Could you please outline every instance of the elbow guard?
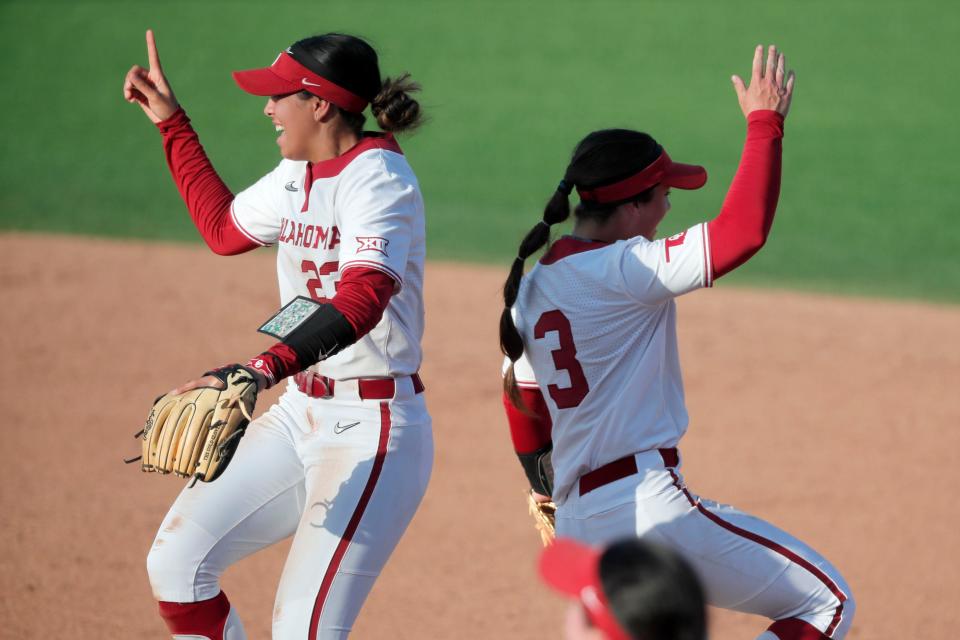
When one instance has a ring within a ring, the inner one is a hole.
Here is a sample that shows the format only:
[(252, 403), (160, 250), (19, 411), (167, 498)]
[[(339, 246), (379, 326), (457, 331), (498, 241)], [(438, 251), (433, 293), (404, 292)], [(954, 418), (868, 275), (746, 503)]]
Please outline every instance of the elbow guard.
[(286, 305), (257, 330), (279, 339), (296, 353), (299, 365), (304, 368), (330, 357), (357, 341), (354, 328), (344, 315), (331, 304), (318, 302), (302, 297), (298, 297)]
[(552, 442), (544, 447), (534, 452), (526, 454), (518, 454), (519, 459), (533, 490), (541, 495), (552, 496), (554, 474), (552, 464)]

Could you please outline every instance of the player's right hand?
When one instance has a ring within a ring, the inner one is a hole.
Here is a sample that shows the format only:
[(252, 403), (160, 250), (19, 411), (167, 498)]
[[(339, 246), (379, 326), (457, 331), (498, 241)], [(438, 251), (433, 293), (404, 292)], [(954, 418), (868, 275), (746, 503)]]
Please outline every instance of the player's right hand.
[(177, 111), (179, 105), (173, 92), (162, 70), (153, 32), (149, 28), (146, 32), (146, 39), (149, 69), (145, 69), (138, 65), (134, 65), (126, 75), (123, 88), (125, 98), (128, 102), (137, 103), (152, 122), (157, 123), (170, 117)]
[(763, 45), (758, 45), (755, 51), (750, 82), (748, 87), (738, 75), (731, 76), (732, 81), (738, 96), (739, 103), (745, 117), (755, 110), (774, 110), (786, 117), (790, 107), (796, 74), (792, 71), (786, 72), (784, 55), (773, 45), (769, 47), (765, 67), (763, 61)]

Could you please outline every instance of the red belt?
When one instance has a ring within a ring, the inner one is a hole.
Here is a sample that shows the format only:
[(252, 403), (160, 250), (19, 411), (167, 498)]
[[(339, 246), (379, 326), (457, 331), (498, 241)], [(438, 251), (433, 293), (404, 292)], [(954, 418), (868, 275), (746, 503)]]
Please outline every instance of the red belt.
[[(330, 399), (335, 395), (336, 380), (315, 373), (311, 371), (301, 371), (294, 376), (294, 380), (299, 390), (312, 398)], [(379, 400), (392, 399), (396, 392), (396, 379), (391, 378), (356, 379), (360, 399), (375, 399)], [(419, 394), (424, 391), (424, 386), (418, 374), (413, 374), (411, 377), (415, 394)]]
[[(579, 480), (579, 495), (582, 496), (602, 486), (637, 473), (638, 469), (634, 455), (629, 455), (606, 464), (581, 476)], [(676, 467), (679, 463), (679, 456), (676, 448), (664, 448), (658, 450), (666, 467)]]

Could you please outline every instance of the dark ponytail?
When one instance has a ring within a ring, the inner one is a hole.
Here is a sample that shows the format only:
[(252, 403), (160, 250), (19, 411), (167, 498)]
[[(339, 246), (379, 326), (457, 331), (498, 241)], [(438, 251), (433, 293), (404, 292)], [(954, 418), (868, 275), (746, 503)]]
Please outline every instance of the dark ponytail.
[(514, 323), (511, 311), (517, 297), (526, 259), (548, 243), (550, 232), (550, 226), (566, 220), (570, 215), (569, 196), (572, 189), (572, 184), (564, 178), (546, 205), (542, 219), (526, 235), (521, 242), (517, 257), (515, 258), (503, 288), (505, 306), (500, 319), (500, 343), (502, 352), (509, 358), (511, 362), (504, 378), (504, 389), (514, 406), (524, 409), (515, 378), (514, 363), (522, 356), (524, 349), (522, 338)]
[[(342, 33), (328, 33), (307, 38), (294, 43), (290, 48), (291, 55), (299, 62), (318, 74), (370, 102), (371, 110), (381, 129), (390, 132), (411, 132), (424, 121), (420, 105), (409, 94), (420, 90), (420, 85), (410, 80), (409, 74), (403, 74), (395, 79), (387, 78), (381, 81), (377, 52), (362, 38)], [(362, 130), (366, 119), (362, 113), (356, 113), (337, 108), (340, 114), (351, 128), (359, 134)], [(313, 94), (301, 91), (301, 97), (308, 99)]]
[(380, 90), (371, 103), (371, 111), (381, 129), (388, 132), (412, 132), (424, 122), (420, 104), (408, 94), (419, 91), (421, 87), (418, 83), (411, 81), (409, 73), (405, 73), (394, 79), (386, 78)]
[[(504, 286), (504, 308), (500, 320), (500, 344), (502, 352), (512, 361), (504, 378), (504, 390), (515, 407), (525, 410), (517, 388), (513, 364), (522, 356), (524, 349), (523, 340), (513, 321), (511, 310), (517, 298), (526, 258), (547, 244), (551, 225), (566, 220), (570, 214), (569, 196), (575, 187), (588, 189), (616, 182), (648, 166), (660, 154), (660, 147), (652, 137), (644, 133), (621, 129), (593, 131), (577, 145), (563, 179), (545, 207), (543, 219), (525, 235)], [(622, 203), (604, 204), (580, 202), (574, 212), (577, 219), (594, 219), (602, 222), (611, 216)], [(649, 202), (653, 193), (653, 187), (634, 197), (630, 201)]]

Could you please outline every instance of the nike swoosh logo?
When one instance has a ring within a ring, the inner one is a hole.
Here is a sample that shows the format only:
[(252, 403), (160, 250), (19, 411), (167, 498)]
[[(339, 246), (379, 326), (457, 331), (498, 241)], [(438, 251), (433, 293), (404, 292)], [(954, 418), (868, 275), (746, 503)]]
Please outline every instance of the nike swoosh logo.
[(321, 87), (324, 85), (320, 84), (309, 82), (306, 78), (302, 78), (301, 82), (305, 85), (317, 87)]
[(286, 183), (285, 188), (288, 191), (293, 192), (297, 192), (299, 189), (294, 185), (295, 181), (291, 180), (290, 182)]
[(339, 434), (361, 423), (358, 421), (353, 423), (341, 426), (339, 422), (335, 425), (334, 430), (335, 434)]

